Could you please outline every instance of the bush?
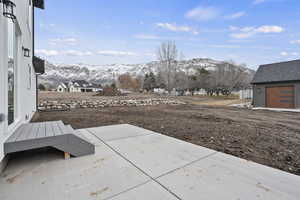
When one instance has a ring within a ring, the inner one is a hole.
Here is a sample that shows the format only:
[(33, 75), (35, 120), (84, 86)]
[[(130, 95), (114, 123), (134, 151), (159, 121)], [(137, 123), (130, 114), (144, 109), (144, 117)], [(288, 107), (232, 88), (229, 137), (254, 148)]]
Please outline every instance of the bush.
[(97, 94), (97, 95), (102, 96), (120, 96), (122, 95), (120, 91), (114, 86), (116, 85), (110, 85), (112, 86), (108, 86), (104, 87), (102, 91)]

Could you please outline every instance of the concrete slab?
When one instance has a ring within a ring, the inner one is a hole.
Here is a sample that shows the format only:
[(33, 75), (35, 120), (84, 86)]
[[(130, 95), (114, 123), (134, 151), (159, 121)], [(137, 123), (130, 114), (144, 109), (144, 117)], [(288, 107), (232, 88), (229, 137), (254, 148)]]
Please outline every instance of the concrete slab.
[(89, 131), (94, 134), (102, 140), (105, 141), (109, 141), (127, 138), (130, 137), (142, 136), (147, 135), (155, 133), (154, 132), (144, 129), (134, 126), (127, 124), (122, 124), (120, 125), (105, 126), (103, 127), (92, 128), (86, 129)]
[(215, 151), (178, 140), (174, 138), (169, 137), (159, 134), (154, 134), (141, 137), (136, 137), (113, 141), (107, 142), (108, 144), (123, 156), (129, 160), (149, 175), (154, 178), (160, 176), (177, 168), (185, 165), (196, 160), (201, 159), (214, 153)]
[(288, 109), (274, 108), (259, 107), (251, 108), (254, 110), (266, 110), (280, 112), (293, 112), (300, 113), (300, 109)]
[(96, 146), (103, 145), (103, 142), (91, 133), (85, 129), (79, 129), (75, 130), (76, 133), (80, 133), (81, 134), (90, 142)]
[(129, 191), (118, 195), (110, 199), (111, 200), (177, 200), (177, 198), (171, 194), (156, 182), (152, 181), (152, 182), (147, 183), (140, 186)]
[[(0, 175), (0, 200), (36, 199), (51, 200), (55, 199), (78, 200), (110, 199), (115, 200), (173, 200), (178, 199), (187, 200), (210, 199), (234, 199), (253, 200), (257, 199), (270, 200), (298, 200), (300, 195), (300, 177), (281, 171), (211, 150), (156, 133), (147, 134), (147, 131), (142, 129), (140, 134), (137, 133), (122, 139), (117, 133), (112, 137), (104, 136), (108, 141), (104, 142), (86, 130), (82, 129), (78, 131), (96, 145), (96, 154), (88, 156), (63, 160), (63, 153), (55, 150), (49, 151), (44, 150), (25, 152), (13, 155), (4, 173)], [(114, 130), (120, 130), (121, 126), (117, 126)]]
[(21, 154), (17, 158), (10, 161), (6, 170), (0, 178), (0, 200), (38, 199), (49, 200), (58, 199), (77, 200), (102, 199), (110, 197), (151, 180), (137, 169), (118, 155), (105, 145), (98, 145), (96, 148), (96, 155), (74, 158), (67, 160), (62, 159), (63, 155), (61, 152), (53, 153), (53, 151), (41, 152), (29, 152)]
[(298, 176), (281, 171), (251, 162), (221, 153), (218, 153), (214, 155), (162, 177), (157, 180), (181, 198), (185, 200), (197, 199), (234, 199), (253, 200), (257, 199), (270, 200), (299, 200), (300, 194), (300, 177)]

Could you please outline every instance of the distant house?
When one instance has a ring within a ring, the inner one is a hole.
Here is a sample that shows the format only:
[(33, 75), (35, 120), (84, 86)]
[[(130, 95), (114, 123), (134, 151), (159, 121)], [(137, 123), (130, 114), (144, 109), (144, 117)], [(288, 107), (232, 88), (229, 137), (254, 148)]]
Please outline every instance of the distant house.
[(65, 83), (63, 82), (58, 85), (57, 90), (59, 92), (98, 92), (102, 91), (101, 85), (96, 84), (92, 83), (88, 83), (87, 81), (83, 80), (78, 80), (74, 81), (70, 81), (69, 83)]
[(159, 94), (166, 94), (167, 92), (165, 89), (161, 88), (154, 88), (153, 91), (154, 93)]
[(68, 84), (69, 83), (60, 83), (57, 88), (57, 92), (68, 92), (69, 91)]
[(255, 107), (283, 108), (300, 108), (300, 60), (296, 60), (294, 61), (284, 62), (265, 65), (260, 66), (252, 81), (253, 87), (253, 102)]

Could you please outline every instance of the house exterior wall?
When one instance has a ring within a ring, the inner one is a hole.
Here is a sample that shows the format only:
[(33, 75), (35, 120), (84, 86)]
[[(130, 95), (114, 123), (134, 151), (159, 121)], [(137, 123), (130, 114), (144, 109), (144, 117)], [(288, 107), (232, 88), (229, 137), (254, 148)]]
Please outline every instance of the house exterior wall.
[(266, 107), (266, 89), (267, 87), (286, 86), (294, 86), (295, 90), (295, 106), (296, 108), (300, 108), (300, 82), (285, 82), (283, 83), (278, 83), (260, 84), (254, 84), (253, 87), (253, 101), (254, 107)]
[(57, 92), (66, 92), (65, 88), (61, 85), (60, 84), (57, 88)]
[[(5, 115), (5, 120), (0, 123), (0, 163), (4, 157), (3, 150), (3, 145), (7, 138), (23, 123), (29, 122), (36, 110), (36, 77), (32, 61), (33, 55), (33, 42), (32, 33), (33, 29), (32, 24), (32, 14), (29, 14), (29, 0), (24, 1), (16, 0), (12, 0), (16, 4), (15, 13), (17, 18), (15, 22), (15, 26), (18, 31), (17, 44), (16, 50), (17, 54), (16, 61), (15, 83), (16, 95), (16, 114), (14, 122), (9, 126), (7, 119), (8, 113), (8, 55), (7, 51), (8, 47), (7, 40), (8, 40), (7, 29), (7, 23), (9, 19), (3, 16), (3, 7), (1, 2), (0, 4), (0, 83), (0, 114)], [(30, 49), (30, 57), (24, 57), (22, 48), (23, 46)]]
[(70, 92), (81, 92), (80, 88), (76, 87), (75, 88), (72, 84), (72, 86), (70, 86)]

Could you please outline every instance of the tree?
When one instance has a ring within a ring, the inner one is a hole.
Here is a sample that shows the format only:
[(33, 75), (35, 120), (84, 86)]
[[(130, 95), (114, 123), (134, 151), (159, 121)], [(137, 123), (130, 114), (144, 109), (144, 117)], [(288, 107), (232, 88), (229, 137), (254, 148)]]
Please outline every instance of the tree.
[(125, 73), (127, 74), (123, 74), (118, 77), (118, 79), (119, 87), (123, 89), (131, 89), (132, 87), (132, 81), (133, 81), (131, 76), (129, 75), (131, 74)]
[(157, 54), (158, 59), (160, 63), (162, 73), (165, 74), (167, 90), (170, 92), (172, 89), (172, 80), (174, 80), (174, 78), (173, 77), (176, 71), (177, 61), (178, 52), (176, 44), (174, 41), (166, 41), (168, 42), (163, 42), (158, 49)]
[(129, 73), (125, 73), (127, 74), (120, 75), (118, 78), (119, 87), (123, 89), (133, 89), (134, 91), (138, 91), (141, 87), (141, 81), (137, 78), (132, 78), (130, 74)]
[(157, 87), (155, 75), (154, 76), (153, 72), (148, 73), (150, 74), (145, 74), (143, 88), (144, 89), (148, 91), (152, 90), (156, 87)]
[(44, 91), (46, 90), (46, 88), (43, 84), (39, 84), (38, 87), (39, 90)]
[(133, 78), (132, 80), (131, 87), (134, 91), (139, 91), (141, 88), (141, 80), (137, 78)]
[(166, 86), (163, 74), (161, 71), (159, 71), (156, 77), (156, 86), (162, 89), (166, 89)]
[(245, 74), (244, 70), (239, 66), (236, 66), (236, 64), (227, 62), (223, 62), (223, 63), (218, 64), (215, 66), (215, 70), (210, 72), (209, 73), (206, 80), (206, 85), (205, 89), (206, 89), (208, 95), (212, 95), (215, 94), (218, 96), (222, 94), (227, 96), (230, 95), (233, 90), (233, 89), (238, 88), (245, 82), (243, 78)]

